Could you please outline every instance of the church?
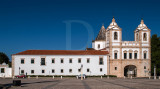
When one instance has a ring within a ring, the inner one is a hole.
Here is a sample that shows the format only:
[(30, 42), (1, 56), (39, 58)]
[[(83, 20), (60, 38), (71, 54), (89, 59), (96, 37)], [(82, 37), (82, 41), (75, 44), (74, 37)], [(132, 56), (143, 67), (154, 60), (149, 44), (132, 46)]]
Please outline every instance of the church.
[(150, 46), (151, 41), (150, 36), (151, 36), (150, 31), (151, 31), (144, 23), (143, 18), (137, 28), (135, 29), (134, 34), (134, 41), (122, 41), (122, 30), (118, 25), (116, 22), (114, 16), (112, 20), (112, 21), (108, 27), (106, 29), (102, 24), (102, 26), (95, 40), (92, 41), (92, 48), (87, 48), (84, 50), (28, 50), (14, 54), (12, 56), (12, 76), (19, 75), (19, 74), (38, 75), (54, 75), (71, 76), (78, 75), (82, 73), (87, 75), (88, 76), (114, 75), (118, 77), (125, 77), (123, 76), (130, 77), (146, 77), (150, 76), (151, 68), (151, 44)]

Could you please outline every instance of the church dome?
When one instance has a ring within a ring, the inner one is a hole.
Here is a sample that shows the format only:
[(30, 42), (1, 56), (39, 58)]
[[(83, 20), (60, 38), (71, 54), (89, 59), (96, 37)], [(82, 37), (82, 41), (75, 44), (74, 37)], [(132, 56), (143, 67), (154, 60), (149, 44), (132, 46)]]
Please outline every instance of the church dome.
[(120, 28), (115, 21), (115, 18), (113, 17), (112, 21), (108, 27), (107, 30), (113, 29), (114, 30), (119, 30)]

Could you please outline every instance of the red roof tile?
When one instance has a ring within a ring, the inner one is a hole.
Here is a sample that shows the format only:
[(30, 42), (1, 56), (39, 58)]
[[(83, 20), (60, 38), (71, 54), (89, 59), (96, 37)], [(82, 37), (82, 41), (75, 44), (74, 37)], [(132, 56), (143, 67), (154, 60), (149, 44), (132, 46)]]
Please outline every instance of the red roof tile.
[(12, 55), (104, 55), (108, 54), (108, 51), (93, 50), (28, 50), (14, 54)]

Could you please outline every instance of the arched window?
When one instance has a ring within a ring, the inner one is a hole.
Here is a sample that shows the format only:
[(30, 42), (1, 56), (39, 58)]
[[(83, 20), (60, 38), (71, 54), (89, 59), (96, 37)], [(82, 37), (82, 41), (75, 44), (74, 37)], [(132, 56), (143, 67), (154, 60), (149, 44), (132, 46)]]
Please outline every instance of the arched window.
[(118, 38), (118, 33), (116, 32), (114, 32), (114, 40), (117, 40)]
[(136, 40), (137, 42), (139, 37), (138, 36), (138, 32), (136, 35)]
[(145, 32), (143, 35), (143, 40), (146, 41), (147, 41), (147, 34)]
[(114, 52), (114, 59), (118, 59), (118, 51), (116, 49)]
[(143, 58), (146, 59), (147, 59), (147, 53), (146, 49), (143, 53)]

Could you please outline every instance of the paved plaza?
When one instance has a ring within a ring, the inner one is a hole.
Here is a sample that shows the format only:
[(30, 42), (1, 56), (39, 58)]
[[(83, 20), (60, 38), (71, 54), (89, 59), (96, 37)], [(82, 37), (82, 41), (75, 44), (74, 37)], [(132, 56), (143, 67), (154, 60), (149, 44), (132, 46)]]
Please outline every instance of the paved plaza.
[(82, 80), (74, 78), (62, 78), (64, 79), (56, 78), (55, 79), (49, 78), (43, 78), (35, 79), (37, 78), (25, 79), (20, 79), (22, 83), (22, 85), (17, 87), (16, 86), (12, 86), (12, 80), (14, 79), (6, 79), (0, 78), (0, 89), (160, 89), (160, 81), (159, 79), (153, 80), (155, 79), (131, 79), (113, 78), (108, 79), (106, 78), (102, 78), (104, 79), (98, 78), (88, 78), (84, 80)]

